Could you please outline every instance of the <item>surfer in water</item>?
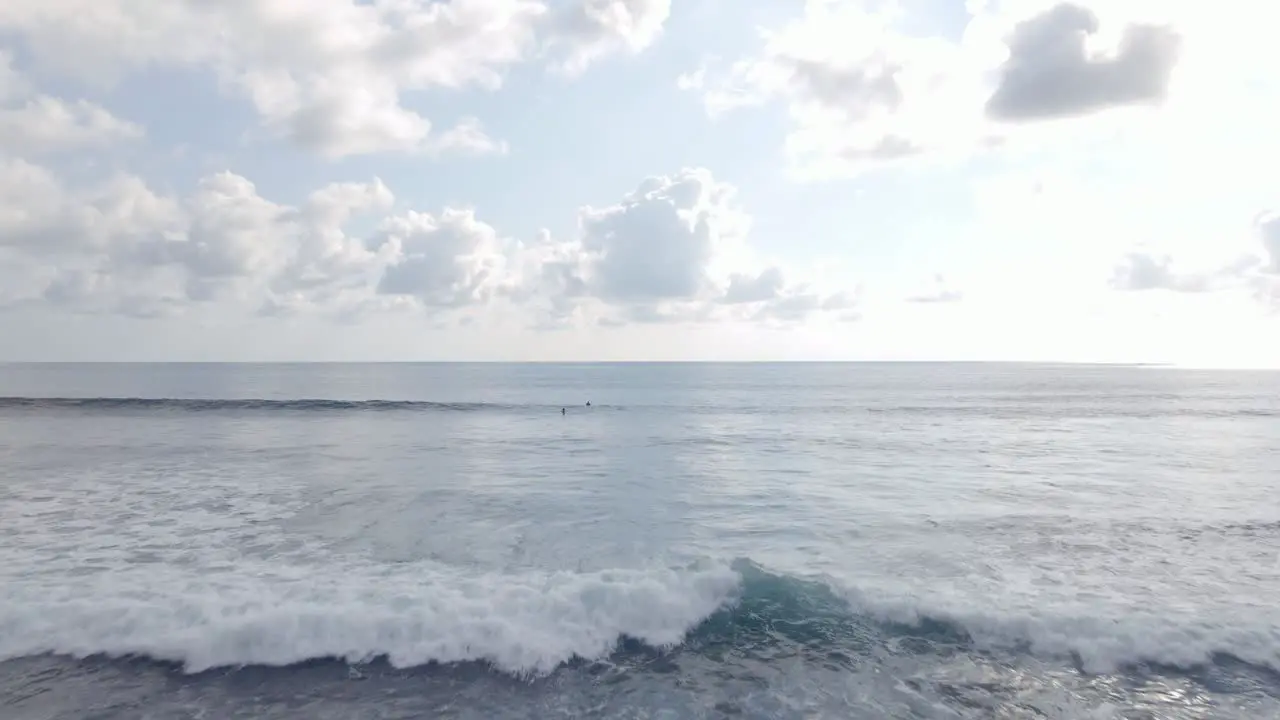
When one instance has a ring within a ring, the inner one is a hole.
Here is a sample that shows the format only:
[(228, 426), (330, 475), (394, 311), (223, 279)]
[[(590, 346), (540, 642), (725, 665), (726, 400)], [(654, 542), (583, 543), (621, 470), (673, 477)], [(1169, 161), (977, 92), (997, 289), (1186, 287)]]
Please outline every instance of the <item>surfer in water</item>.
[(566, 414), (566, 409), (564, 408), (563, 407), (561, 411), (563, 416), (564, 415)]
[(587, 407), (589, 407), (591, 406), (591, 402), (589, 401), (587, 401), (586, 404)]

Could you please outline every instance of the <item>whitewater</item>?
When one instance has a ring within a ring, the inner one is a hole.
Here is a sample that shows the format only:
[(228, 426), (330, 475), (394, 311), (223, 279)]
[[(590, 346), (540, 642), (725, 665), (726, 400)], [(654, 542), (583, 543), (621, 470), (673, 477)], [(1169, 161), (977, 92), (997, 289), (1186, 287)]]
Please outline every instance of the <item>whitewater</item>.
[(1280, 538), (1280, 373), (1072, 364), (764, 364), (10, 365), (0, 369), (0, 716), (14, 719), (223, 717), (292, 718), (1280, 718)]

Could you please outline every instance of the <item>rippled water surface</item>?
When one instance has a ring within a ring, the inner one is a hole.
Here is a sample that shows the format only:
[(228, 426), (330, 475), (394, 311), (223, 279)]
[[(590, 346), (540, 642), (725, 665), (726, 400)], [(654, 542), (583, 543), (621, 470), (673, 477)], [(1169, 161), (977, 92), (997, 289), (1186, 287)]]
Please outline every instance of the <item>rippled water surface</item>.
[(0, 365), (0, 715), (6, 718), (884, 718), (1280, 718), (1280, 373), (1191, 371), (1160, 368), (957, 364), (493, 365)]

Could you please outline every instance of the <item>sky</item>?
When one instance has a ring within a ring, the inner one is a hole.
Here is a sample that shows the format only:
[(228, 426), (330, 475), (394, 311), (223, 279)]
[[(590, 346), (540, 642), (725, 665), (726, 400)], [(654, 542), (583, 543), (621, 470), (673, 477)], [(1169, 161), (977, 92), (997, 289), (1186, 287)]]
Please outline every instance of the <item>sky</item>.
[(1280, 45), (1271, 42), (1280, 7), (1232, 0), (416, 0), (46, 0), (0, 5), (0, 361), (725, 360), (990, 360), (1171, 363), (1207, 367), (1280, 367)]

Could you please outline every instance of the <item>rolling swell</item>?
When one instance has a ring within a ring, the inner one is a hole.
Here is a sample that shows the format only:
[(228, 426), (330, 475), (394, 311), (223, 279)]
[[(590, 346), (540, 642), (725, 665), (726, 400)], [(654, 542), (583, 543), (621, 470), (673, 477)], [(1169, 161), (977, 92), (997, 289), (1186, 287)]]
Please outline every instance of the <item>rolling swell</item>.
[[(463, 403), (403, 400), (267, 399), (144, 398), (140, 397), (88, 397), (84, 398), (2, 397), (0, 401), (0, 409), (59, 410), (111, 412), (132, 411), (222, 412), (234, 411), (261, 412), (289, 411), (294, 412), (489, 412), (558, 411), (560, 406), (529, 404), (470, 402)], [(599, 409), (621, 409), (615, 406), (600, 405)]]
[(670, 570), (621, 570), (529, 576), (426, 577), (352, 585), (269, 587), (243, 578), (240, 586), (172, 585), (97, 596), (7, 597), (0, 605), (0, 661), (42, 655), (129, 657), (179, 664), (190, 673), (235, 666), (287, 666), (335, 660), (352, 664), (385, 663), (398, 668), (480, 665), (521, 678), (545, 676), (561, 668), (600, 660), (619, 666), (643, 666), (660, 657), (674, 663), (687, 653), (715, 662), (737, 663), (792, 658), (837, 669), (855, 669), (889, 655), (930, 656), (954, 651), (1033, 655), (1060, 659), (1086, 672), (1108, 672), (1140, 665), (1188, 670), (1238, 664), (1272, 673), (1280, 670), (1280, 648), (1264, 629), (1215, 633), (1199, 628), (1044, 617), (1036, 619), (922, 610), (912, 604), (870, 604), (831, 583), (772, 573), (744, 558), (727, 566), (713, 563)]

